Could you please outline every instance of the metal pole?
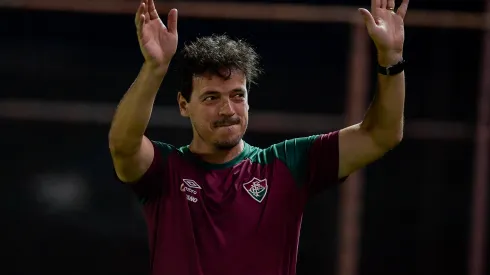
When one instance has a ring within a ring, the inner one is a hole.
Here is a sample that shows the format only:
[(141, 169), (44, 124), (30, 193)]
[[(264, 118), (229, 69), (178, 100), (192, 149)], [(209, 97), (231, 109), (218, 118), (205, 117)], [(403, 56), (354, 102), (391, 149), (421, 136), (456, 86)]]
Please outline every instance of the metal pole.
[[(472, 211), (471, 238), (470, 249), (468, 262), (470, 275), (483, 275), (485, 270), (485, 252), (486, 245), (487, 185), (489, 184), (490, 144), (489, 136), (490, 130), (490, 31), (486, 30), (483, 35), (484, 41), (482, 52), (483, 61), (481, 73), (480, 95), (478, 99), (478, 116), (475, 141), (473, 187)], [(490, 11), (490, 0), (486, 0), (486, 12)]]
[[(309, 5), (278, 3), (258, 3), (254, 1), (235, 2), (231, 1), (187, 1), (165, 0), (156, 2), (157, 7), (163, 17), (171, 7), (179, 9), (179, 17), (226, 19), (280, 21), (350, 23), (356, 23), (358, 14), (357, 7), (330, 5)], [(136, 0), (110, 0), (98, 1), (76, 0), (65, 1), (61, 0), (0, 0), (0, 7), (5, 7), (21, 9), (85, 12), (96, 13), (134, 14)], [(411, 9), (410, 14), (405, 21), (405, 26), (474, 29), (490, 29), (490, 22), (485, 21), (486, 14), (451, 11), (421, 10)]]
[[(10, 99), (0, 99), (0, 119), (13, 120), (19, 120), (78, 123), (83, 123), (107, 125), (111, 123), (116, 103), (102, 103), (98, 102), (33, 100), (9, 98)], [(251, 117), (248, 130), (252, 132), (265, 133), (312, 134), (331, 131), (345, 126), (345, 115), (290, 113), (264, 110), (266, 111), (255, 111)], [(408, 139), (425, 140), (468, 140), (474, 138), (474, 126), (464, 122), (420, 119), (411, 119), (405, 122), (404, 131), (404, 137)], [(187, 120), (180, 116), (177, 106), (154, 106), (152, 118), (150, 122), (150, 127), (171, 127), (189, 130), (191, 126)], [(13, 95), (16, 91), (6, 91)]]
[[(358, 271), (360, 226), (360, 218), (362, 210), (362, 186), (365, 181), (363, 171), (358, 171), (350, 176), (348, 180), (342, 186), (340, 192), (340, 204), (339, 227), (340, 242), (339, 244), (338, 275), (356, 275)], [(346, 121), (347, 125), (352, 125), (361, 121), (368, 105), (369, 86), (370, 41), (368, 38), (365, 25), (361, 22), (352, 25), (352, 30), (349, 74), (347, 80), (348, 92), (346, 99)]]

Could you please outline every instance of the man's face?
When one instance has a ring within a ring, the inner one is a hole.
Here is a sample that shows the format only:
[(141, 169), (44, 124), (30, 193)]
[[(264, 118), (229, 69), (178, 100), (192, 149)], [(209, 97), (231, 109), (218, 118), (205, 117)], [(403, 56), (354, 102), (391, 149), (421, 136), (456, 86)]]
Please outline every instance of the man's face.
[(196, 135), (205, 142), (219, 149), (230, 149), (239, 144), (247, 128), (248, 122), (248, 107), (246, 84), (246, 77), (241, 71), (233, 71), (229, 79), (224, 79), (218, 76), (208, 74), (201, 76), (194, 77), (192, 85), (193, 89), (191, 96), (190, 102), (186, 102), (184, 98), (179, 95), (179, 101), (180, 111), (183, 116), (190, 118), (194, 131), (194, 135)]

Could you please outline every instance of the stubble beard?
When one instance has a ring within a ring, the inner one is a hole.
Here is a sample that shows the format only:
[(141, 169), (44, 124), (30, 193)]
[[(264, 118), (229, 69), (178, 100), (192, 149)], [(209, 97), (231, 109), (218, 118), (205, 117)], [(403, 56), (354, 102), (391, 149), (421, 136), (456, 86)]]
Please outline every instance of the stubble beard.
[[(226, 140), (221, 140), (213, 141), (212, 144), (214, 148), (221, 151), (225, 151), (230, 150), (237, 146), (241, 141), (248, 127), (248, 122), (245, 126), (245, 130), (239, 135), (235, 138)], [(201, 139), (205, 141), (204, 136), (199, 132), (197, 127), (195, 127), (197, 133)]]
[(242, 136), (240, 136), (237, 138), (232, 140), (224, 141), (218, 141), (213, 144), (216, 149), (221, 151), (225, 151), (230, 150), (237, 146), (240, 142), (242, 140)]

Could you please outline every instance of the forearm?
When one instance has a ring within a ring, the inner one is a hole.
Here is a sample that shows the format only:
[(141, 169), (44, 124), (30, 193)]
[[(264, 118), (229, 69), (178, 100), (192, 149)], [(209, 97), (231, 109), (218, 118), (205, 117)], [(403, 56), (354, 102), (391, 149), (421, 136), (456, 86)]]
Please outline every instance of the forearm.
[(130, 155), (136, 153), (140, 148), (142, 140), (150, 119), (156, 95), (165, 75), (166, 71), (155, 71), (149, 65), (144, 64), (138, 76), (120, 102), (113, 118), (109, 134), (109, 142), (111, 151), (119, 154)]
[(367, 131), (378, 145), (384, 147), (392, 147), (402, 140), (403, 132), (403, 128), (405, 92), (405, 77), (403, 72), (393, 76), (385, 76), (378, 73), (378, 91), (366, 115), (364, 120), (361, 124), (361, 128)]

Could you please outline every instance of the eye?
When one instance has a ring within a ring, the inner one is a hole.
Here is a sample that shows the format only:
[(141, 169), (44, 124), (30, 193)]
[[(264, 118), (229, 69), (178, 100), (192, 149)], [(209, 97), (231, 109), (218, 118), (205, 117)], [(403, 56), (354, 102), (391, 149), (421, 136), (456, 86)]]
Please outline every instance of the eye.
[(238, 93), (240, 94), (236, 94), (232, 97), (237, 98), (244, 98), (245, 96), (245, 94), (243, 93)]
[(208, 96), (204, 98), (203, 101), (211, 101), (216, 99), (218, 97), (214, 96)]

